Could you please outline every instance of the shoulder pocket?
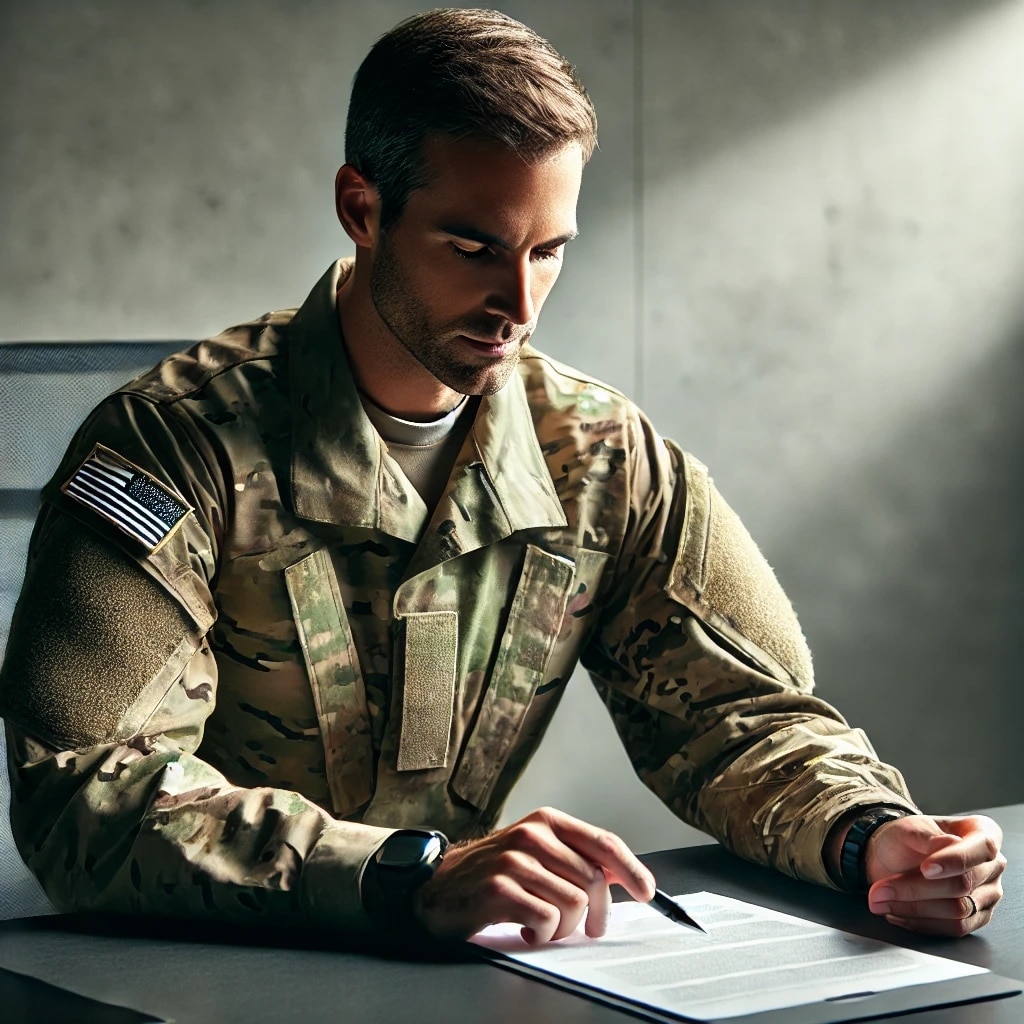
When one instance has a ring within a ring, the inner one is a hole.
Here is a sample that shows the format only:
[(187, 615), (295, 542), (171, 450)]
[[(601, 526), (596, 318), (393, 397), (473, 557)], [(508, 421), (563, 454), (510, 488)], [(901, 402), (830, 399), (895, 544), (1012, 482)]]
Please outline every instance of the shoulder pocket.
[(691, 455), (675, 450), (685, 475), (686, 503), (682, 534), (668, 579), (667, 592), (769, 675), (807, 691), (813, 687), (811, 656), (794, 611), (773, 570), (738, 517), (717, 491), (705, 466)]
[(200, 643), (181, 605), (128, 555), (71, 519), (48, 508), (43, 510), (28, 561), (24, 585), (14, 615), (0, 682), (0, 712), (24, 728), (62, 746), (80, 747), (127, 737), (142, 729)]

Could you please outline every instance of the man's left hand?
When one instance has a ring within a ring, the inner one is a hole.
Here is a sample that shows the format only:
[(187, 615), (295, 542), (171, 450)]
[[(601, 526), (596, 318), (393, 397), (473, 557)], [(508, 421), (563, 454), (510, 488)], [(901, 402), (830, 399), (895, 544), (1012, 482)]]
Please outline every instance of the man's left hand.
[(882, 825), (869, 840), (866, 861), (869, 910), (885, 917), (890, 923), (919, 933), (953, 937), (964, 936), (988, 923), (1003, 893), (1001, 879), (1007, 860), (1001, 853), (1002, 831), (997, 823), (987, 816), (943, 817), (912, 815)]

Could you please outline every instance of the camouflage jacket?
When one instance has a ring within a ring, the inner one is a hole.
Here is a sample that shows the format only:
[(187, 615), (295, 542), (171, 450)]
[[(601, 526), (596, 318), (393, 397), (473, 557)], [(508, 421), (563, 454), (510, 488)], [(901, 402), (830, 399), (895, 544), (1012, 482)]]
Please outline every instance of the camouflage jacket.
[[(696, 460), (659, 438), (640, 411), (620, 394), (528, 348), (506, 388), (482, 401), (438, 506), (429, 512), (365, 416), (347, 362), (334, 303), (341, 262), (327, 273), (299, 311), (274, 312), (172, 357), (105, 400), (82, 427), (45, 494), (0, 683), (0, 710), (7, 720), (13, 827), (21, 852), (57, 906), (365, 927), (358, 882), (366, 860), (392, 828), (426, 825), (459, 839), (487, 832), (543, 734), (578, 660), (589, 670), (641, 779), (677, 814), (748, 858), (827, 885), (821, 850), (828, 828), (850, 807), (884, 802), (913, 808), (898, 772), (876, 760), (867, 739), (811, 693), (811, 661), (792, 609), (760, 553)], [(125, 513), (89, 497), (84, 480), (93, 469), (125, 482)], [(141, 507), (157, 515), (148, 532), (128, 520)]]

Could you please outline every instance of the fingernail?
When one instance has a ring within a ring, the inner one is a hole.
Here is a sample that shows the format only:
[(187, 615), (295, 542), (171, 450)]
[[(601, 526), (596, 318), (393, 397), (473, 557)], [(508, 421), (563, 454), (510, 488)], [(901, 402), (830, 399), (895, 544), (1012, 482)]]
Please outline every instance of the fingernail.
[(887, 887), (871, 891), (869, 898), (869, 910), (873, 913), (879, 915), (888, 914), (891, 909), (891, 905), (890, 901), (894, 899), (895, 893), (892, 888)]
[(921, 869), (922, 873), (925, 877), (932, 878), (938, 877), (942, 873), (942, 869), (940, 865), (932, 863), (926, 865)]

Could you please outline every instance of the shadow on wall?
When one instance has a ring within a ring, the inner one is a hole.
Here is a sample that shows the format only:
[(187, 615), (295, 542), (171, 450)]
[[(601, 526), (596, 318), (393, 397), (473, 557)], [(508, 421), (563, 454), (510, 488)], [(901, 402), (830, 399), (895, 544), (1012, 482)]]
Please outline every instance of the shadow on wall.
[[(790, 528), (772, 537), (772, 559), (786, 566), (785, 581), (815, 652), (819, 695), (827, 699), (841, 691), (839, 706), (853, 724), (865, 728), (883, 758), (901, 767), (919, 803), (936, 812), (1015, 802), (1024, 797), (1019, 748), (1005, 738), (1024, 718), (1024, 690), (1019, 686), (1021, 611), (1024, 606), (1024, 533), (1009, 512), (1024, 503), (1024, 326), (1016, 336), (962, 373), (949, 393), (938, 395), (859, 465), (854, 459), (804, 506), (791, 508)], [(914, 771), (915, 750), (930, 750), (938, 768)], [(834, 606), (842, 607), (849, 630), (836, 625)], [(826, 588), (829, 601), (814, 600)]]

